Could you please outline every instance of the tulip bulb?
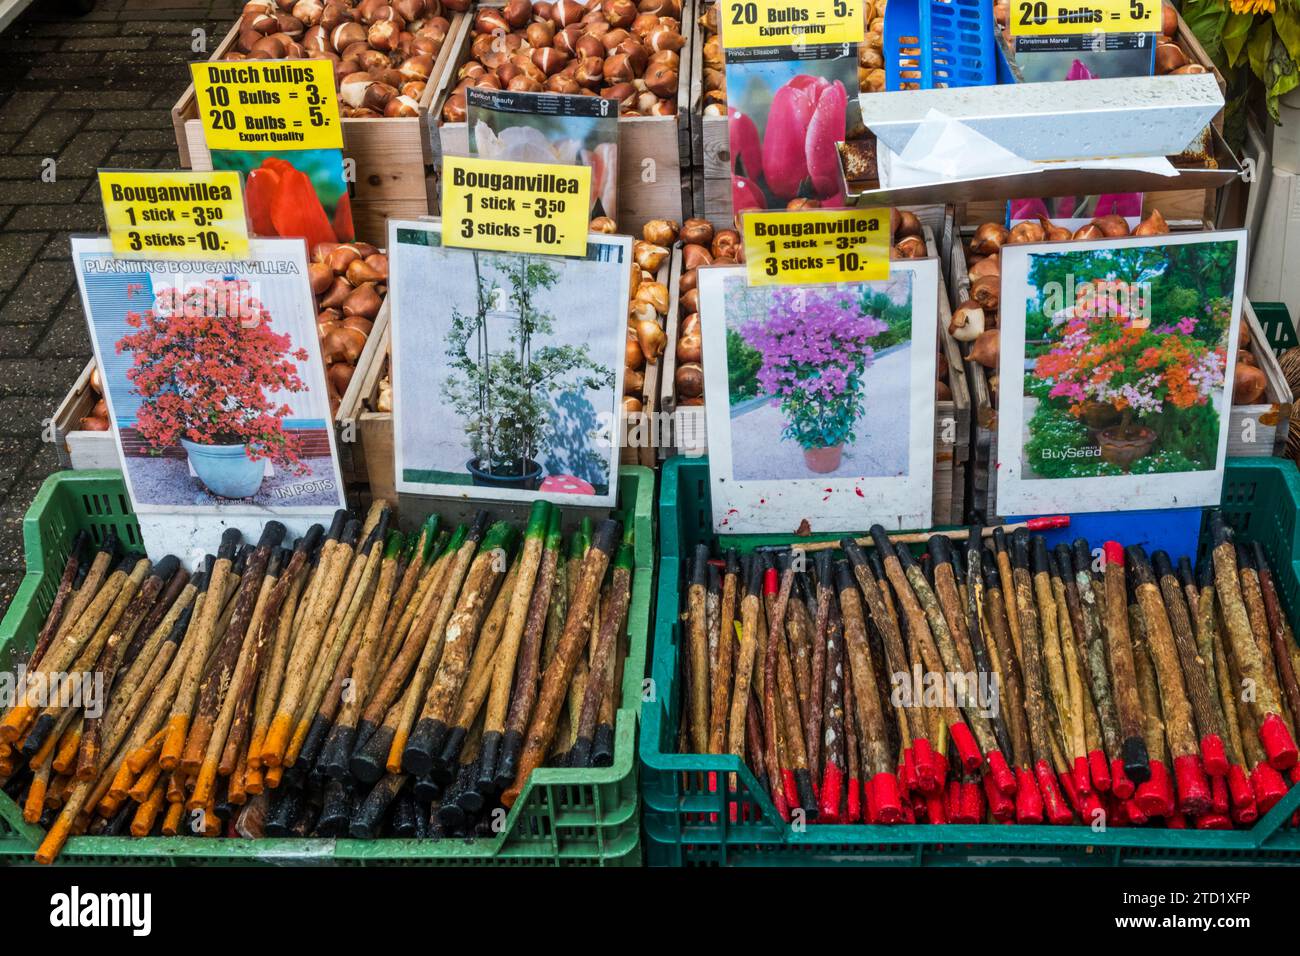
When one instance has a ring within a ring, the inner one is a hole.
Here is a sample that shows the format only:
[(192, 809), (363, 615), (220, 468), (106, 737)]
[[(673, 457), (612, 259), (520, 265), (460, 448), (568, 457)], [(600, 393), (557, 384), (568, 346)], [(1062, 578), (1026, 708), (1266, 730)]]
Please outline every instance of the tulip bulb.
[(985, 331), (985, 316), (983, 308), (977, 301), (967, 300), (961, 304), (953, 311), (948, 330), (950, 335), (959, 342), (972, 342)]

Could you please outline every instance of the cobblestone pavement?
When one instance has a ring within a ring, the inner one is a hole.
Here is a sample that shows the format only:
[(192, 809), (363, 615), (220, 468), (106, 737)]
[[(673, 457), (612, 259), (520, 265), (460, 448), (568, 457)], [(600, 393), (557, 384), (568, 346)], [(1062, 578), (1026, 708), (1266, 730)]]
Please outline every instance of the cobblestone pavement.
[(179, 165), (169, 111), (188, 83), (187, 62), (208, 56), (193, 49), (196, 39), (214, 49), (241, 5), (237, 0), (99, 0), (85, 16), (69, 15), (73, 4), (64, 0), (38, 0), (0, 36), (0, 608), (7, 608), (24, 570), (21, 519), (44, 479), (58, 468), (54, 448), (42, 438), (46, 422), (92, 353), (69, 257), (69, 234), (103, 231), (103, 220), (95, 172), (98, 167), (173, 168)]

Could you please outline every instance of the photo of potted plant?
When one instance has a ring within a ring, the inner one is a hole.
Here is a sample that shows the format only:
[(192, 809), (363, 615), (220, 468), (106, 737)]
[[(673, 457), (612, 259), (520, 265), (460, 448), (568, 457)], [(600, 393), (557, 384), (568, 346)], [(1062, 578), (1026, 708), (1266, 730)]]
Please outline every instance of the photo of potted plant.
[[(1107, 249), (1032, 255), (1029, 275), (1033, 290), (1026, 309), (1026, 426), (1025, 457), (1026, 477), (1072, 478), (1135, 473), (1161, 473), (1212, 469), (1217, 455), (1220, 412), (1224, 392), (1235, 248), (1230, 242)], [(1062, 308), (1051, 308), (1061, 289), (1073, 289), (1071, 301)]]
[[(611, 389), (614, 385), (614, 371), (592, 359), (588, 345), (543, 341), (555, 332), (556, 317), (538, 305), (539, 293), (554, 289), (562, 278), (554, 264), (538, 256), (484, 256), (474, 251), (472, 258), (476, 295), (475, 311), (468, 314), (453, 307), (446, 351), (450, 373), (445, 383), (447, 402), (462, 419), (473, 457), (465, 465), (475, 486), (535, 490), (541, 487), (546, 470), (541, 463), (549, 449), (563, 440), (553, 410), (559, 396), (566, 391)], [(571, 467), (577, 454), (587, 465), (601, 466), (600, 456), (585, 445), (568, 453)], [(494, 338), (489, 331), (503, 321), (508, 331), (504, 338)], [(500, 276), (506, 277), (507, 286), (497, 283)]]
[(243, 279), (212, 279), (186, 288), (168, 287), (156, 292), (152, 306), (143, 312), (128, 311), (125, 323), (135, 330), (116, 341), (116, 353), (133, 355), (125, 377), (141, 400), (135, 428), (155, 455), (179, 445), (185, 450), (194, 473), (211, 494), (226, 499), (246, 499), (260, 491), (267, 461), (296, 475), (306, 474), (298, 438), (283, 427), (289, 406), (268, 399), (267, 393), (306, 391), (297, 365), (309, 359), (306, 350), (293, 347), (290, 336), (272, 331), (270, 315)]
[(780, 439), (799, 444), (807, 470), (816, 474), (829, 474), (840, 467), (845, 446), (857, 440), (856, 426), (866, 413), (864, 377), (876, 358), (871, 342), (890, 329), (888, 323), (865, 311), (863, 299), (844, 287), (776, 287), (768, 295), (764, 314), (737, 327), (739, 338), (762, 358), (755, 377), (761, 393), (782, 412), (785, 423)]

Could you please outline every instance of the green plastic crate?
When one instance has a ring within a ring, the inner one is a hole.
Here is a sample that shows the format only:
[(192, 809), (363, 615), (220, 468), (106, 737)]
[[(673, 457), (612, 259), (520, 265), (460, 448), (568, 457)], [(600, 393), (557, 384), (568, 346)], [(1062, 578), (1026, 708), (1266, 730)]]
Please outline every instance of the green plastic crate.
[[(784, 823), (752, 772), (735, 756), (681, 754), (676, 752), (681, 698), (677, 661), (683, 630), (679, 621), (680, 589), (686, 563), (698, 542), (713, 542), (707, 460), (676, 458), (666, 463), (661, 477), (660, 516), (661, 552), (651, 676), (654, 697), (642, 709), (641, 750), (646, 860), (651, 866), (966, 865), (1066, 864), (1081, 865), (1162, 865), (1205, 862), (1300, 863), (1300, 831), (1285, 825), (1300, 804), (1300, 787), (1296, 787), (1249, 831), (1168, 830), (1113, 827), (1101, 833), (1084, 826), (942, 825), (883, 826), (810, 824), (799, 830)], [(1281, 593), (1295, 627), (1300, 598), (1300, 542), (1297, 515), (1300, 504), (1300, 477), (1293, 462), (1253, 457), (1229, 460), (1221, 507), (1242, 541), (1259, 541), (1275, 564)], [(737, 821), (730, 821), (725, 787), (709, 788), (727, 773), (737, 773)], [(748, 551), (758, 544), (791, 539), (769, 536), (727, 536), (728, 543)]]
[[(654, 562), (654, 474), (644, 467), (622, 467), (619, 482), (622, 517), (634, 527), (635, 563), (628, 623), (629, 648), (624, 671), (621, 706), (616, 715), (614, 765), (586, 770), (545, 768), (535, 771), (495, 837), (471, 840), (219, 839), (188, 837), (74, 837), (59, 856), (60, 863), (107, 865), (248, 865), (252, 864), (339, 865), (582, 865), (637, 866), (641, 859), (635, 744), (650, 621)], [(79, 528), (90, 530), (97, 544), (112, 528), (127, 545), (139, 545), (139, 528), (131, 512), (120, 471), (60, 472), (47, 480), (24, 519), (27, 572), (15, 598), (0, 624), (0, 669), (12, 670), (29, 651), (49, 608), (67, 556), (66, 544)], [(0, 864), (30, 863), (44, 831), (23, 821), (19, 805), (0, 793)]]

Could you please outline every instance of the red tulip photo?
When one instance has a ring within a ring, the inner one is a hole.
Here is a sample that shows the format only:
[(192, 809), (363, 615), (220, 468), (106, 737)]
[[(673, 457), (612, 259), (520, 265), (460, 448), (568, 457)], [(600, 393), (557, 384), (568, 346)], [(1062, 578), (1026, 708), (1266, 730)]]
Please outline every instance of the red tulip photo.
[(339, 198), (332, 221), (326, 213), (312, 180), (306, 173), (281, 157), (267, 157), (260, 165), (249, 172), (245, 187), (245, 195), (253, 233), (265, 237), (304, 237), (310, 249), (322, 242), (350, 241), (354, 236), (349, 197), (345, 189)]

